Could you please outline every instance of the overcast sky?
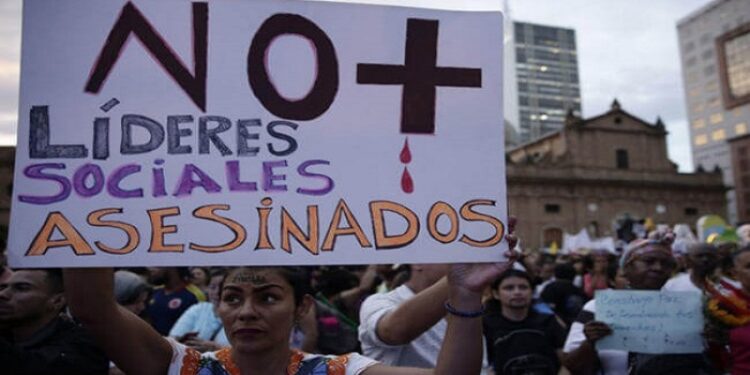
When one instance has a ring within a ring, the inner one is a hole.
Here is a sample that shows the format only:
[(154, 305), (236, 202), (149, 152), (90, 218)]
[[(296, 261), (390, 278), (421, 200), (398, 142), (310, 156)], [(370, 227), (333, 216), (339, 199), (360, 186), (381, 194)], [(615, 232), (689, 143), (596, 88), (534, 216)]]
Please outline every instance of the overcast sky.
[[(613, 98), (617, 97), (625, 110), (652, 123), (657, 116), (661, 116), (669, 132), (669, 153), (672, 160), (680, 165), (680, 171), (693, 171), (691, 155), (676, 33), (676, 21), (706, 4), (708, 0), (509, 0), (512, 17), (516, 20), (574, 28), (576, 32), (582, 93), (583, 116), (588, 117), (597, 115), (607, 110)], [(18, 99), (21, 17), (21, 0), (0, 0), (0, 144), (15, 144)], [(464, 6), (491, 8), (501, 0), (410, 0), (419, 4), (436, 4), (443, 7)], [(370, 2), (394, 2), (398, 0), (366, 0)]]

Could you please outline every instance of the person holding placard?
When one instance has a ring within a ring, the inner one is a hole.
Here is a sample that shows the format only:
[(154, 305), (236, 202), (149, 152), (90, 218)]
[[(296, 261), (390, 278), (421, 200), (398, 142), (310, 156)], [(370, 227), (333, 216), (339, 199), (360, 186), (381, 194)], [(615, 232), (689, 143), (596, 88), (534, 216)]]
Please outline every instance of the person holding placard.
[[(657, 355), (596, 348), (596, 342), (606, 336), (612, 334), (612, 329), (605, 323), (594, 320), (596, 303), (596, 297), (586, 304), (576, 320), (572, 325), (564, 347), (564, 354), (563, 364), (575, 374), (629, 374), (711, 374), (716, 372), (702, 354), (673, 354)], [(629, 284), (630, 289), (659, 291), (671, 275), (676, 265), (670, 246), (672, 237), (668, 234), (655, 238), (634, 240), (627, 248), (620, 261), (620, 265)]]
[[(508, 253), (506, 262), (491, 264), (453, 265), (448, 276), (449, 294), (444, 306), (449, 315), (446, 335), (436, 369), (399, 368), (387, 366), (357, 354), (338, 356), (324, 356), (307, 354), (290, 349), (288, 342), (293, 325), (306, 313), (313, 301), (307, 290), (309, 282), (296, 267), (271, 267), (239, 268), (230, 270), (222, 287), (218, 313), (226, 329), (232, 347), (213, 352), (202, 354), (171, 339), (164, 338), (147, 324), (115, 303), (112, 293), (112, 269), (65, 269), (65, 281), (70, 287), (66, 293), (73, 315), (84, 324), (116, 364), (127, 373), (150, 374), (284, 374), (376, 375), (445, 374), (479, 374), (481, 367), (482, 339), (481, 317), (483, 310), (481, 299), (484, 288), (501, 273), (510, 267), (515, 259), (515, 253)], [(95, 289), (86, 287), (97, 284)]]

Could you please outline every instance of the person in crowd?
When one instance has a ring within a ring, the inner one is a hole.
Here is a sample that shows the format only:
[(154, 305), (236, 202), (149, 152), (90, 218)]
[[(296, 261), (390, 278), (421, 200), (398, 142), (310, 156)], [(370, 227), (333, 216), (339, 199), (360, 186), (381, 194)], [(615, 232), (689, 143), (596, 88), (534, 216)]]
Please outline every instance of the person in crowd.
[(627, 289), (629, 288), (629, 284), (628, 280), (625, 275), (623, 268), (618, 268), (613, 279), (613, 289), (624, 290), (622, 289)]
[[(239, 268), (229, 271), (222, 288), (218, 313), (226, 329), (231, 346), (218, 351), (202, 354), (171, 339), (162, 337), (154, 329), (114, 302), (112, 294), (112, 271), (107, 269), (65, 269), (65, 281), (71, 287), (66, 291), (72, 314), (88, 328), (118, 366), (127, 373), (140, 374), (306, 374), (393, 375), (426, 374), (474, 374), (480, 372), (482, 347), (481, 320), (482, 311), (481, 296), (483, 289), (512, 263), (514, 255), (508, 254), (508, 261), (499, 264), (453, 265), (446, 280), (448, 290), (442, 302), (449, 315), (446, 333), (436, 369), (394, 368), (357, 354), (351, 354), (337, 357), (306, 354), (289, 348), (288, 342), (293, 324), (304, 315), (314, 301), (308, 293), (309, 279), (300, 276), (305, 273), (293, 267), (273, 267)], [(101, 286), (92, 290), (91, 285)]]
[(149, 268), (149, 282), (153, 285), (157, 286), (154, 290), (146, 310), (146, 315), (153, 326), (161, 334), (166, 336), (179, 317), (192, 305), (196, 303), (206, 301), (204, 293), (197, 287), (189, 282), (190, 274), (188, 267), (174, 267), (170, 268)]
[(712, 357), (717, 367), (729, 372), (733, 375), (750, 373), (750, 245), (745, 245), (732, 255), (732, 260), (734, 265), (733, 274), (739, 286), (722, 279), (717, 282), (707, 282), (706, 287), (708, 298), (706, 302), (706, 336), (710, 345)]
[(197, 287), (206, 295), (208, 295), (208, 285), (210, 281), (210, 270), (205, 267), (189, 267), (190, 275), (189, 282)]
[(537, 277), (535, 285), (534, 298), (539, 299), (542, 291), (548, 284), (554, 281), (554, 269), (556, 264), (556, 260), (554, 255), (548, 254), (541, 254), (538, 260), (538, 264), (537, 268), (538, 270)]
[(746, 224), (739, 225), (736, 230), (736, 233), (739, 239), (739, 245), (742, 247), (749, 245), (750, 245), (750, 223), (744, 223)]
[[(740, 248), (736, 242), (728, 241), (716, 240), (710, 243), (716, 247), (719, 260), (717, 268), (718, 270), (718, 277), (728, 280), (732, 280), (734, 268), (733, 260), (733, 254)], [(735, 281), (735, 286), (741, 287), (739, 283)]]
[[(151, 291), (151, 287), (146, 281), (144, 277), (130, 271), (124, 270), (117, 270), (114, 275), (114, 296), (117, 303), (137, 316), (141, 316), (146, 307)], [(110, 363), (109, 375), (123, 375), (124, 373), (111, 362)]]
[(554, 315), (540, 313), (532, 308), (532, 279), (525, 271), (511, 269), (502, 273), (493, 284), (492, 289), (493, 299), (487, 302), (486, 307), (487, 311), (483, 319), (483, 329), (490, 360), (496, 375), (514, 374), (557, 375), (560, 368), (559, 358), (565, 339), (565, 329)]
[(575, 270), (575, 277), (574, 275), (573, 283), (576, 287), (581, 288), (583, 287), (583, 277), (585, 273), (585, 257), (580, 255), (579, 253), (571, 253), (570, 256), (570, 262), (573, 266)]
[(376, 293), (386, 293), (400, 286), (408, 280), (410, 273), (410, 266), (406, 264), (383, 264), (379, 265), (375, 265), (376, 279)]
[(140, 316), (145, 309), (148, 298), (151, 292), (151, 286), (140, 276), (127, 270), (117, 270), (114, 276), (114, 293), (116, 302), (132, 312), (136, 315)]
[[(409, 366), (427, 368), (435, 367), (437, 363), (437, 353), (446, 338), (446, 312), (441, 306), (450, 294), (449, 282), (446, 275), (451, 265), (417, 264), (410, 267), (410, 276), (406, 283), (387, 293), (373, 294), (363, 302), (360, 313), (359, 340), (364, 354), (386, 364), (397, 366)], [(516, 219), (510, 216), (508, 223), (507, 241), (510, 249), (514, 249), (518, 241), (513, 235)], [(517, 256), (517, 252), (510, 251), (513, 256)]]
[(547, 304), (566, 324), (566, 328), (570, 326), (581, 310), (584, 304), (588, 299), (579, 287), (573, 286), (573, 280), (575, 276), (575, 269), (571, 264), (567, 263), (555, 265), (555, 280), (546, 286), (541, 294), (541, 300)]
[(606, 289), (610, 287), (611, 281), (609, 270), (611, 260), (611, 256), (608, 252), (600, 250), (595, 250), (589, 255), (590, 263), (590, 271), (584, 275), (583, 282), (583, 290), (588, 299), (593, 298), (596, 290)]
[[(109, 366), (107, 357), (85, 330), (61, 314), (66, 304), (63, 288), (62, 274), (59, 269), (15, 270), (7, 280), (0, 282), (0, 362), (2, 366), (1, 373), (9, 375), (60, 374), (76, 375), (81, 374), (107, 374)], [(89, 291), (92, 285), (84, 285), (81, 292)]]
[[(629, 374), (712, 374), (714, 370), (703, 354), (671, 354), (657, 355), (606, 349), (597, 350), (595, 345), (598, 340), (612, 333), (612, 329), (606, 323), (594, 321), (596, 298), (586, 304), (571, 328), (564, 347), (564, 364), (573, 374), (592, 374), (601, 373), (610, 375)], [(669, 278), (676, 265), (671, 250), (671, 237), (667, 235), (659, 238), (639, 239), (629, 244), (620, 261), (620, 265), (631, 289), (659, 291)]]
[(522, 253), (522, 255), (518, 264), (521, 268), (525, 270), (532, 278), (535, 286), (541, 283), (541, 280), (539, 276), (540, 270), (540, 265), (542, 254), (538, 251), (533, 251), (529, 249), (525, 249)]
[(364, 297), (374, 292), (376, 275), (375, 266), (368, 266), (361, 279), (344, 267), (327, 267), (320, 273), (315, 296), (315, 303), (312, 307), (316, 323), (314, 330), (317, 336), (314, 352), (324, 354), (342, 354), (354, 351), (359, 351), (359, 345), (357, 329), (358, 325), (360, 304)]
[(217, 310), (219, 306), (220, 290), (226, 274), (226, 269), (222, 268), (215, 268), (210, 271), (208, 290), (208, 302), (199, 302), (189, 307), (179, 318), (169, 332), (169, 336), (188, 346), (201, 352), (215, 351), (230, 345), (222, 323), (217, 314)]
[(688, 291), (702, 293), (705, 288), (707, 278), (712, 278), (719, 263), (719, 256), (716, 247), (710, 244), (697, 242), (692, 244), (688, 245), (687, 253), (683, 260), (685, 260), (686, 272), (681, 273), (669, 280), (662, 289), (670, 291)]
[(436, 366), (439, 350), (444, 340), (447, 324), (445, 317), (446, 313), (442, 306), (449, 294), (448, 280), (445, 276), (450, 268), (448, 264), (416, 264), (411, 266), (411, 275), (406, 283), (387, 293), (374, 294), (366, 299), (362, 305), (360, 312), (359, 338), (363, 354), (386, 364), (397, 366), (410, 366), (428, 368)]

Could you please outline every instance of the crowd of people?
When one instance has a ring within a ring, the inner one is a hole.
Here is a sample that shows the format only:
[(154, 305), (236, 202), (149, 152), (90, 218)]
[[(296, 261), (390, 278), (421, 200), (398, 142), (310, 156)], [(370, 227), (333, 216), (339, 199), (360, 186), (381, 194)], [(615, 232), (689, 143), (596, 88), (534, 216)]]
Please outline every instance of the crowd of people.
[[(694, 242), (678, 251), (670, 231), (659, 231), (634, 240), (617, 252), (584, 249), (564, 254), (517, 249), (495, 264), (455, 265), (431, 264), (299, 267), (190, 267), (110, 269), (10, 269), (2, 263), (0, 271), (0, 359), (3, 374), (332, 374), (693, 374), (750, 374), (750, 242), (743, 237), (738, 241)], [(608, 289), (689, 291), (703, 294), (705, 322), (705, 352), (692, 354), (651, 354), (597, 348), (597, 341), (613, 332), (611, 327), (596, 318), (596, 291)], [(512, 247), (516, 238), (508, 237)]]

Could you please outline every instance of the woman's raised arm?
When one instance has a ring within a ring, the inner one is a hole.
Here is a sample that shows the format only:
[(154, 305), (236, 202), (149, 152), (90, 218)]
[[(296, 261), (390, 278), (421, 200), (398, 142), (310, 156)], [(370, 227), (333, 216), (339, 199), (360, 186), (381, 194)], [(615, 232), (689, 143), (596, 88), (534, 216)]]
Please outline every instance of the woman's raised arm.
[(113, 269), (88, 268), (86, 269), (63, 269), (66, 298), (72, 314), (83, 325), (120, 369), (129, 374), (148, 374), (161, 375), (166, 374), (172, 357), (172, 348), (168, 341), (157, 333), (152, 327), (140, 318), (116, 303), (113, 293)]

